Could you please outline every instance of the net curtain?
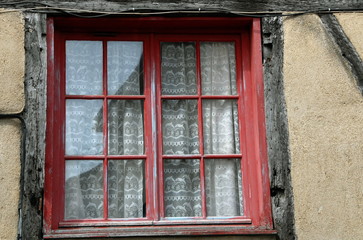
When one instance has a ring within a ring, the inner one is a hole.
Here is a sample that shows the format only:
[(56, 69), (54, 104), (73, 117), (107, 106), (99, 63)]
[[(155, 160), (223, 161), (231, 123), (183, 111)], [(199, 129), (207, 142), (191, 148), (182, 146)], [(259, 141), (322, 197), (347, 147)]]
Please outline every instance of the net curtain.
[[(103, 218), (103, 203), (102, 160), (66, 160), (65, 213), (65, 219)], [(200, 183), (200, 159), (165, 159), (163, 164), (164, 168), (164, 201), (166, 217), (197, 217), (202, 215)], [(108, 163), (108, 188), (109, 218), (139, 218), (145, 216), (145, 197), (144, 160), (115, 160)], [(205, 159), (205, 176), (207, 216), (238, 216), (243, 215), (242, 187), (240, 165), (240, 159), (222, 158), (220, 159)], [(162, 101), (163, 154), (170, 155), (200, 154), (198, 115), (198, 104), (196, 100), (175, 99)], [(232, 154), (240, 152), (240, 147), (237, 104), (235, 100), (221, 98), (217, 100), (202, 100), (204, 154)], [(139, 100), (111, 100), (108, 104), (109, 145), (108, 150), (110, 155), (133, 155), (144, 154), (143, 102)], [(200, 47), (201, 59), (202, 95), (236, 95), (236, 72), (234, 43), (226, 42), (201, 42)], [(190, 95), (197, 95), (196, 70), (196, 54), (195, 43), (161, 43), (162, 95)], [(115, 83), (111, 94), (143, 95), (143, 84), (142, 54), (140, 45), (114, 42), (108, 48), (109, 62), (108, 69), (110, 82)], [(98, 140), (79, 143), (73, 139), (79, 138), (79, 134), (66, 129), (66, 142), (72, 142), (69, 155), (86, 155), (88, 150), (95, 154), (102, 141), (99, 137), (103, 120), (98, 113), (103, 108), (95, 102), (90, 105), (91, 100), (84, 103), (67, 103), (66, 126), (86, 126), (88, 134), (87, 139), (93, 138)], [(86, 69), (85, 62), (73, 60), (72, 71), (77, 71), (76, 67)], [(84, 59), (93, 54), (94, 46), (82, 53)], [(73, 149), (83, 149), (81, 153)]]

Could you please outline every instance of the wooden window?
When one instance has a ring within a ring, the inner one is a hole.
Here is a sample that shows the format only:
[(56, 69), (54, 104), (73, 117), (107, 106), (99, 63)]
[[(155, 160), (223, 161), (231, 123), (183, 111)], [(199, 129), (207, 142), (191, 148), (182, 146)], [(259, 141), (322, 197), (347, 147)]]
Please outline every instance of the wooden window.
[(111, 236), (215, 234), (274, 234), (272, 228), (264, 125), (263, 92), (259, 20), (240, 18), (174, 18), (108, 19), (89, 20), (65, 18), (50, 18), (48, 22), (48, 100), (44, 227), (45, 237), (74, 237)]

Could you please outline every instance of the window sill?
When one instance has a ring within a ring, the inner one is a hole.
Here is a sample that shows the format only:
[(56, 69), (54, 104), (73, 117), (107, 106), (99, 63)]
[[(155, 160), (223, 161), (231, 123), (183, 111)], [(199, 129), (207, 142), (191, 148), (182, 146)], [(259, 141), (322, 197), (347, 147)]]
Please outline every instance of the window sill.
[(92, 227), (76, 228), (68, 228), (53, 230), (43, 235), (45, 239), (77, 238), (94, 237), (128, 237), (151, 236), (176, 236), (199, 235), (254, 235), (277, 235), (277, 230), (259, 229), (250, 226), (232, 225), (194, 225), (192, 226), (135, 226), (119, 227), (97, 228)]

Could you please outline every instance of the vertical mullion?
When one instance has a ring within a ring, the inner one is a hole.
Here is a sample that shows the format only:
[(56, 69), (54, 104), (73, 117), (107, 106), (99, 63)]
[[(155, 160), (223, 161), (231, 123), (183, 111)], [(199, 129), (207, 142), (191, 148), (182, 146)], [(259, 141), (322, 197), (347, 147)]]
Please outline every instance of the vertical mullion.
[(156, 202), (154, 190), (155, 189), (153, 177), (154, 165), (155, 167), (154, 161), (155, 157), (153, 155), (155, 151), (154, 144), (154, 132), (153, 127), (155, 123), (153, 117), (156, 115), (152, 112), (155, 107), (155, 98), (151, 98), (154, 96), (154, 87), (155, 83), (154, 77), (154, 73), (152, 73), (152, 54), (151, 50), (153, 46), (151, 46), (151, 37), (150, 35), (143, 41), (144, 65), (144, 93), (145, 97), (144, 104), (144, 116), (145, 116), (143, 124), (144, 124), (144, 149), (146, 157), (145, 162), (145, 175), (146, 213), (146, 217), (149, 219), (155, 220), (155, 215), (154, 202)]
[(198, 121), (199, 129), (198, 127), (199, 135), (199, 142), (201, 158), (200, 159), (200, 185), (202, 204), (202, 218), (206, 218), (207, 214), (206, 207), (206, 202), (205, 181), (205, 171), (204, 150), (204, 145), (203, 126), (203, 122), (202, 118), (203, 114), (202, 103), (202, 89), (201, 68), (200, 46), (200, 41), (196, 41), (196, 59), (197, 83), (198, 105)]
[(105, 157), (103, 163), (103, 183), (104, 189), (103, 193), (104, 197), (104, 220), (108, 219), (108, 186), (107, 182), (108, 164), (108, 115), (107, 82), (107, 73), (108, 75), (107, 68), (107, 42), (105, 39), (103, 42), (103, 97), (104, 95), (103, 104), (103, 137), (104, 147), (103, 151)]
[(162, 217), (164, 217), (164, 208), (163, 175), (162, 141), (161, 106), (161, 66), (160, 41), (157, 39), (155, 34), (150, 34), (150, 42), (152, 54), (151, 61), (151, 108), (150, 108), (152, 120), (152, 152), (153, 150), (152, 158), (153, 170), (152, 179), (154, 188), (153, 217), (153, 221), (158, 221)]

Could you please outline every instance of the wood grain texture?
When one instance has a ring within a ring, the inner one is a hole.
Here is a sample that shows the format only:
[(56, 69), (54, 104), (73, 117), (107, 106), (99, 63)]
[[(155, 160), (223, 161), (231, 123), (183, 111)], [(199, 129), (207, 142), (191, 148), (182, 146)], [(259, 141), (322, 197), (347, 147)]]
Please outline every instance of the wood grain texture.
[(45, 89), (46, 83), (46, 71), (45, 30), (45, 15), (35, 14), (25, 14), (25, 43), (26, 57), (25, 76), (26, 102), (23, 114), (27, 129), (27, 134), (25, 148), (25, 155), (22, 197), (23, 198), (22, 207), (22, 222), (20, 235), (26, 239), (42, 239), (42, 216), (44, 172), (45, 131), (46, 95)]
[[(201, 0), (197, 1), (193, 0), (187, 0), (177, 1), (173, 0), (151, 1), (142, 0), (138, 1), (133, 1), (102, 0), (80, 1), (58, 1), (54, 0), (42, 1), (25, 1), (19, 4), (19, 1), (3, 1), (0, 3), (0, 7), (13, 7), (18, 8), (40, 6), (50, 6), (66, 8), (72, 8), (88, 10), (103, 11), (125, 11), (154, 10), (158, 11), (165, 10), (214, 10), (237, 11), (299, 11), (322, 10), (343, 10), (362, 9), (363, 5), (363, 1), (359, 0), (280, 0), (258, 0), (254, 1), (248, 0), (229, 0), (225, 1), (221, 0)], [(16, 3), (13, 5), (8, 5), (10, 4), (14, 2)]]

